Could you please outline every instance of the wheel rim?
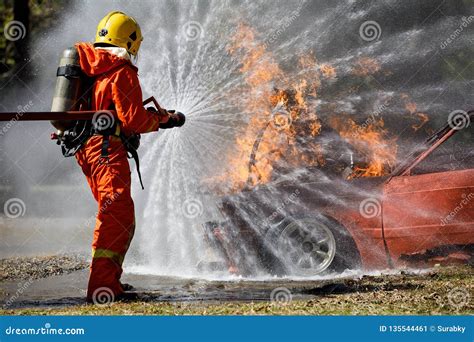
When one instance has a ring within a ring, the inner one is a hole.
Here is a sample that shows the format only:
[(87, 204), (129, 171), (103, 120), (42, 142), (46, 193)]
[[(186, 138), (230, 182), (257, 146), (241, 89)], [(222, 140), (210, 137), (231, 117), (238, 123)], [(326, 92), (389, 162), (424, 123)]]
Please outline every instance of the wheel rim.
[(331, 264), (334, 259), (336, 251), (336, 244), (334, 236), (330, 229), (324, 224), (312, 219), (302, 219), (293, 222), (287, 225), (279, 236), (277, 243), (278, 253), (282, 262), (290, 273), (296, 275), (316, 275), (326, 270)]

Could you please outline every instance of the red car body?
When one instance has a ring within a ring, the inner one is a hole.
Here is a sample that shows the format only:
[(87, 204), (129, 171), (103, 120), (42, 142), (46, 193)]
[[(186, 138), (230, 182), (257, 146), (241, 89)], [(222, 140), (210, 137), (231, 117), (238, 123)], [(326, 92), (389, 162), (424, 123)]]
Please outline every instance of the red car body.
[[(470, 245), (474, 245), (474, 169), (470, 169), (409, 176), (400, 176), (394, 177), (383, 183), (379, 189), (379, 214), (372, 218), (366, 218), (357, 210), (335, 210), (328, 208), (327, 213), (343, 225), (350, 233), (353, 238), (359, 252), (363, 266), (367, 269), (390, 267), (390, 261), (396, 266), (401, 266), (411, 262), (422, 261), (422, 255), (426, 255), (426, 261), (432, 258), (447, 256), (456, 252), (461, 253), (471, 253)], [(439, 251), (438, 255), (428, 253), (440, 247), (445, 247), (446, 251)], [(386, 253), (386, 257), (380, 256)]]
[[(351, 267), (360, 267), (366, 269), (379, 269), (409, 265), (429, 264), (452, 261), (472, 263), (474, 246), (474, 163), (472, 125), (462, 148), (467, 149), (468, 160), (464, 165), (437, 172), (417, 172), (418, 168), (458, 132), (458, 128), (447, 125), (426, 141), (421, 149), (409, 156), (390, 177), (380, 177), (345, 181), (332, 179), (309, 172), (300, 181), (290, 180), (246, 190), (239, 194), (222, 198), (220, 208), (227, 221), (206, 223), (208, 241), (220, 252), (233, 272), (250, 275), (257, 269), (265, 267), (271, 272), (275, 272), (274, 263), (267, 260), (282, 258), (274, 248), (268, 248), (268, 240), (275, 228), (281, 234), (279, 227), (299, 218), (318, 216), (348, 236), (349, 244), (343, 244), (345, 250), (335, 251), (339, 253), (346, 253), (348, 249), (354, 249), (347, 258), (352, 259)], [(283, 203), (284, 209), (280, 206), (276, 202)]]

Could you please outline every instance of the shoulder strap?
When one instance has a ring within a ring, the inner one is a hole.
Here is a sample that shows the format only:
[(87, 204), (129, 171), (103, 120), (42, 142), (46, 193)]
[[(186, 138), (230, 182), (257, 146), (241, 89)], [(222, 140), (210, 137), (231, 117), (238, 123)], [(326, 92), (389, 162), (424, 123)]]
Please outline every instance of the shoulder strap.
[(129, 155), (129, 158), (133, 158), (135, 162), (136, 166), (137, 172), (142, 190), (144, 190), (144, 187), (141, 175), (140, 169), (139, 156), (137, 151), (139, 146), (140, 139), (140, 135), (133, 135), (129, 137), (128, 137), (124, 134), (121, 131), (120, 136), (121, 140), (126, 150)]
[(142, 190), (144, 190), (144, 187), (140, 170), (140, 166), (138, 153), (137, 150), (131, 149), (132, 150), (127, 150), (127, 151), (131, 156), (134, 160), (136, 165), (136, 168), (140, 183)]

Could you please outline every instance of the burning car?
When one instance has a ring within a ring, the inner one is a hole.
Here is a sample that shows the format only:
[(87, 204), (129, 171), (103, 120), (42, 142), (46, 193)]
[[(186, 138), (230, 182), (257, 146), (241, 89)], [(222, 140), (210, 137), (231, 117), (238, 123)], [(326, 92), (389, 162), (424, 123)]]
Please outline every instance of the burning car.
[[(362, 178), (345, 174), (344, 177), (328, 173), (318, 166), (292, 170), (265, 184), (258, 184), (231, 195), (222, 197), (219, 206), (225, 220), (205, 223), (205, 230), (208, 242), (223, 258), (232, 272), (244, 275), (253, 275), (262, 270), (278, 275), (309, 276), (358, 268), (372, 269), (449, 261), (472, 262), (474, 253), (474, 150), (468, 147), (473, 143), (473, 124), (469, 125), (474, 116), (473, 111), (461, 113), (461, 123), (452, 120), (417, 148), (389, 174), (378, 177)], [(354, 170), (353, 175), (359, 174), (361, 170)]]

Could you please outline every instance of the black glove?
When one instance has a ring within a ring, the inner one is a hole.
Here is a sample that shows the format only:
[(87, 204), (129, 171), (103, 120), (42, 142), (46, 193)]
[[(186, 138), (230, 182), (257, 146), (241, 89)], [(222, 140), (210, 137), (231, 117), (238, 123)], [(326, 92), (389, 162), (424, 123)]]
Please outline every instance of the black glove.
[(184, 125), (186, 120), (185, 116), (183, 113), (174, 111), (175, 110), (171, 110), (167, 112), (170, 113), (169, 120), (165, 123), (161, 123), (158, 128), (164, 129), (168, 129), (176, 127), (180, 127)]

